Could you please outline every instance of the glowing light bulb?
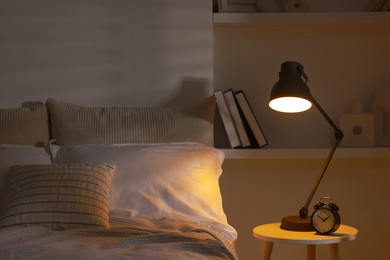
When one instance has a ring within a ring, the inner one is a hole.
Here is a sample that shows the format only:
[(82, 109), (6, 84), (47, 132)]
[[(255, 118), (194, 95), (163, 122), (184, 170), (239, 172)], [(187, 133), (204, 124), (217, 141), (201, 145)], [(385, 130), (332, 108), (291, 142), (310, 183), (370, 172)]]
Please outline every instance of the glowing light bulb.
[(294, 113), (301, 112), (308, 110), (312, 105), (311, 102), (305, 99), (296, 97), (280, 97), (282, 98), (277, 98), (272, 100), (269, 102), (269, 106), (273, 109), (280, 112), (290, 113)]

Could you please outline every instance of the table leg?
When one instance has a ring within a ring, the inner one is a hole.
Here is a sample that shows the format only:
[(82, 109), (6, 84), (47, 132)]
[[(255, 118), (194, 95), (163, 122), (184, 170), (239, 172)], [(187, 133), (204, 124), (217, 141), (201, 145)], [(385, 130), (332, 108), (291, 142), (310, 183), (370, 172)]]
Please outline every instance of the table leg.
[(312, 244), (308, 244), (307, 247), (307, 259), (310, 260), (315, 260), (316, 258), (316, 245)]
[(330, 248), (331, 256), (332, 260), (340, 260), (339, 248), (339, 244), (337, 243), (333, 244), (328, 245), (330, 246)]
[(273, 242), (268, 241), (264, 241), (263, 244), (261, 258), (261, 260), (270, 260), (271, 258), (272, 251), (273, 247)]

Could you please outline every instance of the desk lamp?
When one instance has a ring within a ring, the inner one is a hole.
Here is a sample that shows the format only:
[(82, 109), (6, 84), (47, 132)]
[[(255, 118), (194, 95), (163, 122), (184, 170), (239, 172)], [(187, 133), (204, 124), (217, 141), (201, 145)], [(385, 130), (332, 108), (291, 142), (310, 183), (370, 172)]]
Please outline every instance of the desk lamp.
[(281, 229), (296, 231), (309, 231), (313, 230), (310, 217), (308, 215), (308, 208), (319, 185), (331, 160), (336, 149), (343, 137), (343, 133), (334, 123), (321, 107), (311, 94), (307, 84), (308, 78), (304, 71), (303, 67), (300, 63), (293, 61), (288, 61), (283, 63), (282, 63), (278, 81), (274, 86), (271, 92), (271, 101), (269, 102), (269, 106), (276, 111), (289, 113), (302, 112), (308, 110), (313, 104), (332, 127), (335, 132), (335, 141), (319, 175), (303, 207), (299, 211), (299, 215), (295, 216), (288, 216), (283, 218), (281, 224)]

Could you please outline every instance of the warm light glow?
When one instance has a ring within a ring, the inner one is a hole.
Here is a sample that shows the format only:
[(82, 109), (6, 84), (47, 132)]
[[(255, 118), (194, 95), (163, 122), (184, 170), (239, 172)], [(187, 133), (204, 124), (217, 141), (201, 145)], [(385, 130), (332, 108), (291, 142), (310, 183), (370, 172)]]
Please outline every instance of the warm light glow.
[(283, 98), (278, 98), (274, 99), (269, 102), (269, 106), (273, 109), (280, 112), (291, 113), (302, 112), (307, 110), (312, 106), (311, 102), (307, 100), (302, 98), (292, 97), (281, 97)]

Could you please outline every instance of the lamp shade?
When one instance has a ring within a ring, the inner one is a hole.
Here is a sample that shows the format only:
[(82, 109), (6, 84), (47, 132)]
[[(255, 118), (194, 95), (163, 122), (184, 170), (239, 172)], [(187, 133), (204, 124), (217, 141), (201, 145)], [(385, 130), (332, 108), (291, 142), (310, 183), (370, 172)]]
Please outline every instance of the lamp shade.
[(272, 89), (271, 94), (271, 99), (268, 105), (273, 109), (277, 111), (290, 113), (299, 112), (305, 111), (311, 107), (311, 96), (310, 91), (303, 78), (307, 81), (307, 77), (303, 70), (303, 66), (299, 63), (294, 61), (290, 61), (282, 63), (281, 67), (281, 71), (279, 74), (279, 79)]

